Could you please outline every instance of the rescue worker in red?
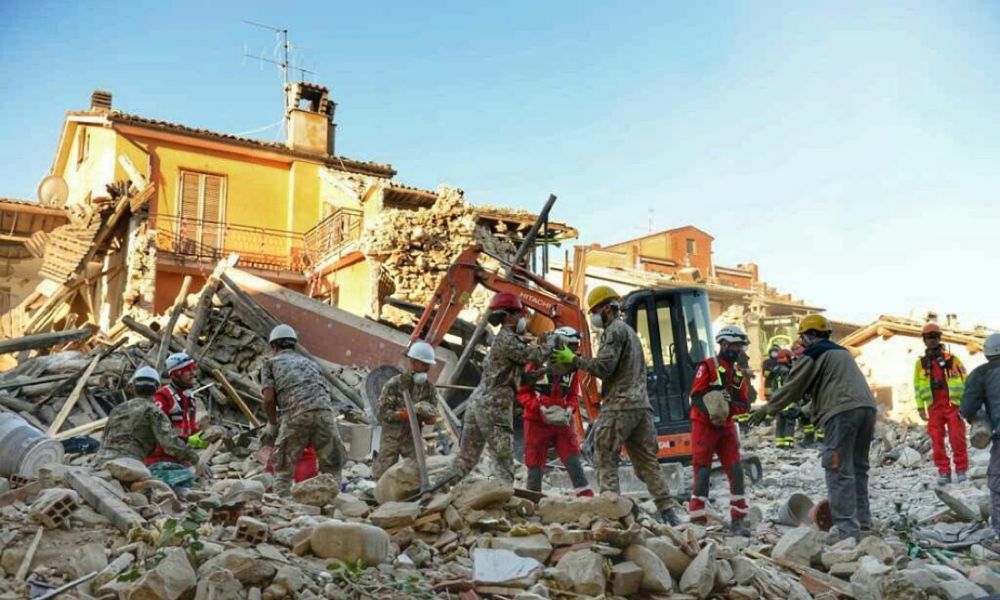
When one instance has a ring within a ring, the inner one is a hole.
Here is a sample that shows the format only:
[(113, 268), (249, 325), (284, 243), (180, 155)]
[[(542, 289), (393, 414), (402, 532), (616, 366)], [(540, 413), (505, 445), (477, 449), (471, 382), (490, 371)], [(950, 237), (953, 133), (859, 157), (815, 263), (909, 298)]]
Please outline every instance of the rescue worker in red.
[[(154, 395), (153, 400), (167, 416), (176, 434), (182, 440), (193, 446), (200, 446), (200, 430), (197, 423), (195, 400), (190, 391), (194, 386), (194, 376), (197, 369), (197, 362), (185, 352), (170, 354), (165, 363), (165, 369), (170, 381), (158, 389)], [(156, 449), (145, 461), (148, 466), (161, 462), (172, 462), (185, 463), (169, 454), (158, 445)]]
[(959, 358), (946, 351), (941, 343), (941, 330), (939, 324), (931, 322), (922, 327), (922, 336), (926, 349), (925, 354), (916, 360), (914, 371), (915, 402), (920, 418), (927, 423), (928, 434), (932, 443), (932, 456), (939, 473), (938, 485), (951, 484), (951, 464), (945, 444), (946, 433), (952, 450), (957, 483), (966, 482), (969, 464), (965, 423), (959, 413), (959, 407), (964, 390), (966, 375), (965, 369)]
[(751, 535), (746, 523), (748, 508), (745, 492), (745, 479), (741, 463), (739, 433), (732, 417), (749, 411), (751, 399), (751, 378), (739, 367), (738, 360), (749, 339), (739, 326), (726, 326), (715, 336), (720, 349), (718, 359), (709, 358), (699, 364), (696, 370), (691, 395), (693, 490), (689, 505), (690, 521), (696, 523), (707, 523), (706, 505), (708, 501), (713, 457), (717, 455), (730, 484), (730, 501), (731, 531), (744, 537)]
[[(524, 461), (528, 471), (526, 487), (530, 490), (540, 492), (542, 488), (542, 479), (550, 448), (554, 448), (556, 453), (565, 466), (577, 496), (594, 496), (584, 472), (579, 442), (573, 426), (574, 413), (578, 410), (580, 393), (579, 372), (567, 364), (550, 363), (548, 367), (541, 368), (534, 364), (527, 365), (517, 397), (523, 409), (524, 449)], [(576, 353), (582, 338), (577, 330), (569, 326), (560, 328), (555, 331), (559, 347), (566, 346)]]

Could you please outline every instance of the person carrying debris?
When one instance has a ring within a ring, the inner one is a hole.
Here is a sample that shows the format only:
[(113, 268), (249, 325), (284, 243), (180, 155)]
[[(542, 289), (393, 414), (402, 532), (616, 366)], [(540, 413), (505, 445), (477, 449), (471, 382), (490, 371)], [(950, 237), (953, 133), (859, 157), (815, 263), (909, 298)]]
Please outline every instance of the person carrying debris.
[(421, 423), (435, 423), (437, 416), (437, 402), (435, 386), (428, 380), (428, 371), (435, 363), (435, 352), (431, 345), (422, 341), (416, 341), (407, 349), (408, 369), (392, 378), (384, 385), (379, 396), (379, 423), (382, 427), (380, 444), (378, 454), (372, 466), (373, 477), (377, 480), (401, 457), (415, 457), (415, 449), (404, 394), (409, 394), (413, 407), (418, 419)]
[(764, 407), (752, 413), (751, 422), (758, 423), (809, 394), (812, 398), (813, 421), (825, 430), (822, 458), (829, 500), (834, 517), (837, 539), (852, 537), (857, 540), (872, 527), (868, 488), (869, 452), (874, 433), (876, 417), (876, 406), (867, 381), (849, 352), (829, 339), (832, 329), (828, 320), (820, 314), (811, 314), (800, 319), (799, 332), (805, 351), (795, 363), (787, 380)]
[[(795, 403), (784, 408), (776, 417), (775, 430), (775, 447), (781, 449), (794, 449), (796, 423), (802, 413)], [(791, 350), (781, 349), (778, 353), (776, 362), (770, 369), (769, 374), (765, 376), (765, 383), (770, 386), (767, 392), (767, 397), (771, 397), (775, 391), (783, 385), (791, 369), (792, 355)]]
[(501, 292), (492, 298), (488, 308), (490, 324), (500, 328), (484, 361), (481, 382), (472, 393), (463, 416), (463, 427), (458, 454), (445, 476), (434, 487), (465, 477), (476, 466), (484, 447), (488, 447), (495, 463), (497, 478), (506, 485), (514, 486), (514, 466), (513, 406), (516, 399), (517, 383), (525, 365), (543, 362), (552, 350), (553, 344), (550, 340), (541, 345), (531, 344), (522, 337), (527, 330), (527, 320), (524, 307), (519, 297), (511, 293)]
[[(313, 361), (295, 352), (297, 334), (289, 325), (281, 324), (272, 329), (269, 338), (272, 354), (261, 366), (262, 403), (268, 422), (263, 434), (262, 445), (275, 444), (272, 456), (276, 473), (274, 491), (278, 494), (290, 493), (295, 467), (305, 448), (311, 445), (316, 451), (319, 472), (331, 474), (339, 481), (345, 458), (345, 451), (339, 433), (329, 391), (323, 384), (323, 375)], [(278, 415), (280, 410), (281, 417), (280, 427)]]
[(960, 415), (971, 424), (984, 411), (993, 432), (990, 452), (990, 459), (987, 471), (987, 486), (990, 491), (990, 524), (997, 537), (984, 545), (991, 551), (1000, 554), (1000, 333), (993, 333), (986, 338), (983, 345), (983, 352), (987, 362), (973, 369), (966, 380), (960, 404)]
[(594, 459), (600, 491), (620, 492), (618, 466), (622, 447), (627, 450), (636, 474), (647, 487), (654, 500), (661, 520), (671, 525), (680, 524), (675, 511), (676, 504), (670, 494), (665, 477), (660, 470), (657, 455), (658, 446), (652, 408), (647, 395), (646, 372), (639, 336), (622, 319), (620, 295), (608, 286), (597, 286), (588, 295), (587, 302), (592, 326), (602, 330), (599, 353), (593, 358), (580, 357), (567, 347), (553, 351), (552, 362), (590, 373), (602, 380), (602, 399), (600, 415), (592, 426), (594, 430)]
[(211, 474), (208, 464), (201, 460), (197, 452), (177, 436), (176, 431), (167, 417), (152, 399), (160, 384), (160, 376), (153, 367), (144, 366), (136, 370), (130, 381), (133, 392), (133, 398), (115, 407), (109, 415), (102, 439), (101, 449), (97, 457), (97, 464), (101, 465), (116, 458), (132, 458), (143, 462), (155, 449), (161, 449), (174, 460), (182, 460), (194, 466), (195, 473), (199, 478)]
[(739, 356), (749, 340), (741, 327), (731, 325), (720, 330), (715, 339), (719, 346), (719, 358), (707, 358), (697, 366), (691, 393), (692, 450), (693, 486), (689, 507), (691, 522), (707, 523), (706, 505), (708, 501), (713, 458), (717, 455), (730, 486), (730, 504), (731, 530), (738, 535), (749, 537), (751, 532), (746, 524), (748, 509), (745, 486), (745, 477), (741, 461), (739, 434), (733, 416), (748, 413), (751, 400), (751, 380), (738, 365)]
[[(583, 468), (580, 446), (573, 424), (574, 413), (578, 409), (580, 392), (578, 372), (563, 364), (552, 363), (546, 369), (532, 364), (526, 368), (524, 385), (520, 387), (517, 397), (523, 409), (523, 415), (525, 464), (528, 469), (527, 489), (540, 492), (542, 488), (542, 478), (550, 448), (554, 448), (567, 470), (577, 496), (593, 496)], [(581, 341), (581, 336), (576, 329), (567, 326), (556, 329), (555, 335), (561, 347), (567, 347), (575, 353)]]
[(938, 485), (951, 484), (951, 464), (945, 444), (946, 433), (952, 449), (957, 482), (966, 482), (969, 464), (965, 424), (958, 412), (965, 384), (966, 372), (960, 359), (945, 350), (941, 342), (942, 333), (939, 324), (931, 322), (925, 325), (921, 332), (926, 349), (925, 354), (917, 359), (914, 366), (913, 382), (915, 393), (915, 403), (921, 420), (927, 423), (927, 431), (932, 443), (932, 456), (939, 473)]
[[(165, 363), (165, 369), (170, 381), (158, 389), (153, 397), (153, 401), (167, 417), (177, 436), (194, 447), (200, 447), (200, 431), (197, 423), (196, 404), (191, 391), (195, 383), (194, 376), (197, 369), (197, 362), (185, 352), (179, 352), (168, 356)], [(176, 458), (161, 448), (157, 448), (153, 454), (146, 458), (145, 464), (152, 465), (161, 462), (177, 462)]]

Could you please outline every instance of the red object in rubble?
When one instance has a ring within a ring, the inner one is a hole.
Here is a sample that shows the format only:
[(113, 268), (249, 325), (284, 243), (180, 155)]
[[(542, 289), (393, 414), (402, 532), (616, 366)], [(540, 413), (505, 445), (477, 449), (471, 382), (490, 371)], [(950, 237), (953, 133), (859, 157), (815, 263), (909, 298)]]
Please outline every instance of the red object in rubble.
[[(318, 465), (316, 452), (312, 446), (307, 446), (300, 457), (293, 475), (293, 479), (296, 483), (313, 478), (318, 474)], [(270, 456), (264, 470), (271, 475), (275, 472), (273, 460)]]

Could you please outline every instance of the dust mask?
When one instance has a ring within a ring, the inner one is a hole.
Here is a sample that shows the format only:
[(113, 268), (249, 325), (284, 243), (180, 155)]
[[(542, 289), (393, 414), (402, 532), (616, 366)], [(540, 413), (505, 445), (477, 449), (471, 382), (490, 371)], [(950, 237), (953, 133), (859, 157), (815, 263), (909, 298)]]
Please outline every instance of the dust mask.
[(428, 383), (428, 374), (424, 372), (414, 373), (413, 378), (415, 384), (422, 385)]
[(524, 317), (520, 317), (517, 322), (515, 329), (518, 334), (523, 334), (527, 329), (527, 319)]
[(604, 329), (604, 322), (602, 317), (600, 313), (590, 314), (590, 322), (593, 327), (599, 329)]

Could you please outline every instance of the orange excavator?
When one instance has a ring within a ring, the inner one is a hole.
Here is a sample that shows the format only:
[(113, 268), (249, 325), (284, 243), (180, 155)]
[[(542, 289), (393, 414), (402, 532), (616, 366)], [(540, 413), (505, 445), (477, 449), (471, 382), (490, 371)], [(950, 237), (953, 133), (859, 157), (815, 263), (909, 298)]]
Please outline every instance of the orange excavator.
[[(690, 288), (637, 289), (623, 297), (622, 308), (626, 321), (638, 334), (642, 343), (646, 362), (647, 387), (654, 413), (658, 437), (658, 455), (662, 461), (687, 461), (691, 454), (690, 394), (696, 365), (713, 352), (707, 294), (702, 290)], [(491, 291), (513, 293), (535, 313), (532, 331), (547, 331), (563, 326), (571, 326), (581, 333), (580, 354), (589, 357), (593, 354), (588, 322), (577, 297), (548, 282), (529, 270), (488, 253), (478, 246), (473, 246), (459, 255), (439, 283), (431, 302), (425, 309), (412, 334), (412, 340), (422, 339), (433, 345), (440, 344), (479, 285)], [(588, 422), (593, 422), (600, 410), (600, 396), (595, 378), (583, 372), (581, 390)], [(504, 273), (485, 268), (479, 261), (484, 256), (490, 256), (502, 264)], [(579, 411), (575, 416), (577, 432), (581, 439), (585, 439), (585, 425)]]

